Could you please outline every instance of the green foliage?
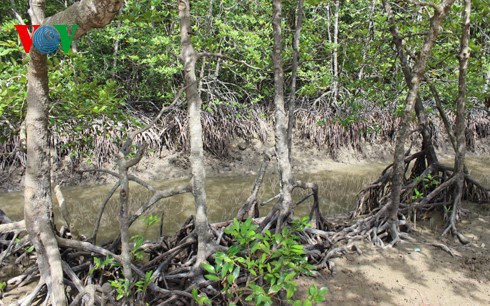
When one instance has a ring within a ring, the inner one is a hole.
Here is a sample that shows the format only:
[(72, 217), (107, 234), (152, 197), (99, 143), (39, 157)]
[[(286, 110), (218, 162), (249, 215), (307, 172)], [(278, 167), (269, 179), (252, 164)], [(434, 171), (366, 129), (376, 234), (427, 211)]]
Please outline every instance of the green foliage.
[(208, 297), (204, 295), (200, 295), (198, 294), (198, 290), (195, 288), (193, 288), (192, 293), (192, 295), (194, 299), (198, 304), (199, 305), (212, 305), (211, 301)]
[(430, 190), (436, 187), (440, 184), (441, 184), (441, 181), (436, 178), (429, 173), (426, 177), (416, 179), (416, 186), (420, 186), (419, 185), (419, 183), (422, 183), (420, 187), (422, 190), (420, 190), (416, 187), (414, 189), (414, 193), (411, 198), (415, 201), (423, 198), (425, 194), (424, 190), (429, 190)]
[(131, 255), (132, 255), (134, 259), (139, 260), (143, 260), (144, 258), (144, 252), (141, 250), (138, 249), (143, 245), (144, 241), (144, 237), (141, 235), (136, 235), (132, 237), (131, 238), (131, 239), (134, 243), (133, 247), (131, 251)]
[(107, 257), (102, 261), (100, 258), (96, 257), (93, 258), (94, 264), (90, 269), (89, 271), (89, 275), (93, 275), (95, 271), (108, 269), (112, 269), (113, 267), (117, 265), (114, 258), (109, 256), (105, 256)]
[(144, 218), (144, 222), (147, 228), (148, 227), (149, 227), (156, 224), (156, 223), (160, 221), (159, 217), (155, 215), (151, 214), (150, 215)]
[(145, 278), (143, 279), (141, 279), (135, 283), (136, 291), (136, 293), (141, 293), (143, 297), (142, 300), (144, 300), (144, 297), (146, 294), (147, 289), (150, 284), (154, 279), (153, 275), (153, 271), (147, 271), (145, 274)]
[[(173, 2), (150, 0), (128, 0), (115, 20), (102, 29), (88, 33), (77, 42), (77, 52), (61, 52), (49, 57), (50, 114), (49, 123), (54, 136), (61, 140), (55, 144), (56, 151), (73, 158), (85, 158), (100, 163), (92, 148), (101, 143), (117, 146), (128, 127), (141, 124), (133, 110), (142, 111), (151, 116), (164, 104), (169, 103), (183, 83), (182, 66), (177, 56), (180, 52), (177, 5)], [(370, 111), (386, 110), (400, 116), (407, 87), (393, 45), (386, 14), (380, 1), (340, 1), (338, 42), (333, 40), (335, 1), (309, 0), (305, 2), (303, 27), (301, 33), (299, 67), (297, 83), (297, 99), (304, 102), (304, 108), (329, 108), (333, 100), (333, 84), (339, 84), (335, 115), (320, 115), (319, 126), (338, 123), (345, 127), (361, 120), (370, 120)], [(271, 56), (271, 2), (263, 0), (243, 0), (238, 6), (235, 0), (218, 1), (193, 1), (191, 10), (193, 43), (197, 52), (220, 53), (243, 61), (256, 68), (213, 57), (203, 57), (196, 64), (204, 111), (220, 116), (226, 107), (236, 112), (233, 117), (244, 117), (249, 107), (266, 107), (274, 99)], [(0, 143), (11, 143), (26, 114), (26, 75), (29, 56), (25, 54), (13, 26), (17, 23), (8, 5), (0, 8), (0, 119)], [(430, 117), (436, 113), (429, 106), (433, 99), (427, 85), (431, 81), (435, 86), (447, 111), (452, 112), (457, 91), (459, 39), (461, 34), (461, 3), (456, 3), (447, 17), (428, 63), (427, 82), (421, 83), (420, 94)], [(468, 66), (467, 108), (471, 111), (488, 94), (489, 86), (486, 76), (490, 68), (487, 43), (490, 38), (488, 30), (490, 0), (474, 0), (472, 14), (471, 55)], [(393, 6), (396, 24), (403, 38), (409, 64), (413, 66), (429, 25), (430, 10), (424, 12), (406, 3)], [(291, 44), (294, 27), (296, 1), (285, 1), (283, 12), (283, 51), (287, 96), (292, 56)], [(64, 8), (63, 2), (48, 2), (46, 13), (47, 17)], [(333, 51), (338, 53), (339, 73), (336, 77), (333, 71)], [(27, 11), (27, 1), (13, 0), (20, 13)], [(113, 154), (117, 149), (103, 150), (106, 155)]]
[[(236, 304), (240, 301), (252, 302), (256, 305), (272, 305), (274, 300), (279, 298), (279, 292), (284, 292), (288, 302), (296, 305), (309, 305), (313, 302), (323, 301), (326, 288), (319, 289), (312, 287), (308, 292), (308, 298), (303, 304), (299, 301), (294, 301), (293, 297), (297, 290), (295, 279), (301, 274), (310, 275), (314, 267), (308, 263), (306, 254), (299, 242), (299, 237), (296, 233), (303, 230), (307, 225), (307, 217), (292, 223), (290, 227), (285, 225), (280, 233), (273, 233), (267, 229), (264, 233), (257, 233), (257, 225), (253, 224), (252, 219), (248, 219), (241, 223), (235, 218), (232, 225), (225, 230), (226, 234), (230, 235), (237, 244), (232, 246), (225, 252), (219, 252), (214, 255), (214, 264), (203, 263), (202, 267), (207, 273), (206, 278), (219, 284), (225, 297)], [(207, 301), (204, 296), (198, 297), (196, 290), (194, 296), (195, 300), (204, 305)]]
[(5, 289), (7, 284), (5, 283), (7, 282), (0, 282), (0, 297), (2, 297), (4, 289)]
[(128, 298), (129, 297), (131, 292), (130, 287), (130, 282), (128, 279), (124, 279), (120, 278), (121, 279), (111, 280), (110, 282), (111, 286), (116, 289), (116, 300), (120, 300), (124, 298)]
[[(93, 257), (93, 264), (89, 271), (89, 275), (95, 275), (96, 270), (106, 277), (110, 278), (109, 282), (112, 287), (116, 289), (116, 300), (129, 297), (133, 294), (141, 294), (141, 299), (144, 300), (148, 287), (154, 279), (153, 275), (153, 271), (147, 271), (144, 278), (140, 279), (132, 284), (126, 279), (119, 277), (119, 271), (117, 271), (121, 266), (113, 257), (108, 256), (103, 260), (97, 257)], [(134, 254), (137, 248), (133, 248), (132, 254), (135, 258), (139, 255)]]

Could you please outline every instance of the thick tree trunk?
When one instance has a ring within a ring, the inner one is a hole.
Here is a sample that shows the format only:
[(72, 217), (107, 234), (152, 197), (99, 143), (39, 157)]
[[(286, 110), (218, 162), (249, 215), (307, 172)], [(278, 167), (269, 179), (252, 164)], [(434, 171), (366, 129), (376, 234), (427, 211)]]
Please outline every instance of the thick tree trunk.
[(288, 148), (289, 159), (291, 162), (292, 154), (292, 141), (295, 118), (294, 113), (295, 109), (296, 95), (296, 84), (298, 65), (300, 50), (300, 40), (303, 17), (303, 12), (304, 0), (298, 0), (296, 14), (295, 27), (295, 31), (292, 44), (293, 46), (293, 57), (291, 82), (291, 86), (290, 99), (288, 105), (288, 128), (287, 132)]
[(179, 0), (179, 13), (180, 31), (182, 51), (180, 58), (184, 66), (184, 70), (186, 85), (186, 97), (188, 105), (189, 128), (190, 142), (190, 158), (192, 173), (192, 185), (196, 211), (195, 227), (198, 237), (198, 250), (196, 266), (206, 259), (207, 250), (207, 246), (210, 236), (208, 230), (208, 223), (206, 202), (205, 181), (205, 175), (203, 149), (201, 117), (201, 106), (202, 102), (198, 90), (198, 84), (195, 72), (195, 68), (197, 56), (192, 44), (191, 39), (190, 4), (189, 0)]
[[(29, 236), (36, 250), (37, 261), (41, 277), (48, 287), (48, 293), (52, 294), (52, 304), (57, 305), (67, 305), (63, 282), (63, 272), (61, 264), (61, 259), (54, 231), (51, 192), (51, 172), (48, 126), (48, 110), (49, 97), (47, 56), (31, 48), (28, 74), (26, 128), (27, 138), (27, 159), (24, 195), (25, 201), (24, 216)], [(31, 0), (29, 12), (32, 24), (41, 24), (44, 20), (44, 0)]]
[(419, 86), (424, 74), (425, 68), (432, 49), (444, 19), (455, 0), (445, 0), (438, 7), (434, 9), (434, 15), (431, 19), (429, 32), (426, 37), (413, 71), (410, 83), (411, 87), (407, 96), (404, 110), (398, 130), (395, 148), (393, 169), (391, 203), (389, 204), (388, 211), (392, 238), (395, 243), (398, 238), (398, 211), (400, 203), (401, 188), (405, 179), (405, 164), (404, 166), (405, 141), (407, 137), (409, 123), (413, 112), (418, 95)]
[(48, 99), (48, 82), (46, 56), (32, 49), (28, 75), (28, 102), (26, 119), (27, 137), (27, 160), (24, 195), (25, 201), (24, 216), (30, 238), (36, 250), (38, 265), (42, 277), (52, 294), (54, 305), (66, 305), (67, 303), (64, 292), (63, 279), (63, 273), (61, 265), (61, 259), (55, 236), (52, 216), (51, 185), (49, 147), (49, 138), (47, 126), (48, 119), (47, 115)]
[(465, 153), (466, 149), (465, 128), (465, 115), (466, 81), (466, 77), (470, 52), (469, 48), (470, 28), (471, 0), (465, 0), (465, 7), (463, 15), (462, 30), (462, 35), (460, 44), (459, 63), (459, 74), (458, 97), (456, 103), (456, 117), (455, 132), (457, 148), (455, 158), (454, 175), (456, 176), (456, 180), (454, 192), (454, 199), (453, 210), (450, 219), (450, 224), (448, 228), (463, 241), (456, 230), (456, 226), (458, 211), (461, 204), (461, 200), (463, 192), (465, 176), (464, 169)]
[[(49, 97), (47, 57), (32, 48), (30, 52), (30, 59), (28, 72), (26, 125), (27, 143), (27, 159), (24, 194), (25, 202), (24, 214), (26, 227), (30, 238), (36, 250), (37, 260), (41, 276), (48, 288), (48, 292), (53, 305), (67, 305), (67, 300), (65, 294), (63, 282), (63, 273), (60, 254), (54, 231), (51, 192), (50, 159), (48, 121), (48, 111)], [(46, 25), (59, 24), (78, 24), (79, 26), (75, 39), (79, 37), (94, 27), (102, 27), (109, 23), (122, 5), (122, 1), (106, 0), (99, 1), (89, 0), (83, 0), (74, 4), (62, 12), (46, 20), (44, 13), (45, 0), (31, 0), (29, 11), (32, 24), (42, 24)]]

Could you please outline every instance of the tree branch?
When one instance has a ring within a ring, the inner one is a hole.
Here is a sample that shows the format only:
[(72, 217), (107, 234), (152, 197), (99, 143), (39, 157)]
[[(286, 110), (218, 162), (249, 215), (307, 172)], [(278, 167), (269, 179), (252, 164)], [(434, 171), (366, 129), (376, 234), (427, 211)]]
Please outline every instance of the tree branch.
[(414, 0), (406, 0), (404, 1), (409, 3), (420, 7), (421, 6), (427, 6), (432, 8), (437, 11), (441, 10), (440, 9), (440, 8), (437, 4), (429, 2)]
[(64, 24), (71, 25), (75, 24), (79, 26), (73, 39), (76, 40), (94, 28), (102, 28), (108, 24), (119, 12), (124, 2), (121, 0), (80, 0), (82, 1), (76, 2), (66, 9), (46, 19), (44, 25)]

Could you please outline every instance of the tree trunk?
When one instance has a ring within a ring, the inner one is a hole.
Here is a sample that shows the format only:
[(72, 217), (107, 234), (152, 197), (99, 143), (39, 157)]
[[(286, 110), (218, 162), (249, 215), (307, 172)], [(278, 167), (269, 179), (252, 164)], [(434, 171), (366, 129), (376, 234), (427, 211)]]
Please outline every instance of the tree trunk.
[(418, 95), (419, 86), (424, 74), (425, 68), (432, 49), (444, 19), (455, 0), (444, 0), (434, 11), (434, 15), (431, 19), (429, 32), (426, 37), (413, 71), (410, 83), (411, 87), (407, 96), (404, 110), (398, 130), (398, 134), (396, 140), (393, 168), (391, 202), (388, 208), (388, 213), (392, 238), (395, 243), (398, 239), (398, 212), (400, 201), (401, 190), (405, 176), (404, 158), (405, 148), (405, 141), (407, 137), (408, 127)]
[[(27, 159), (24, 195), (25, 200), (24, 215), (27, 231), (36, 251), (37, 259), (41, 277), (48, 287), (48, 295), (53, 305), (67, 305), (67, 300), (65, 294), (63, 282), (63, 273), (60, 254), (54, 231), (51, 191), (50, 160), (48, 123), (48, 112), (49, 96), (47, 56), (32, 48), (30, 52), (30, 59), (28, 71), (26, 128), (27, 138)], [(109, 23), (118, 11), (123, 2), (110, 0), (97, 1), (89, 0), (78, 2), (61, 12), (46, 20), (44, 12), (45, 0), (31, 0), (29, 11), (32, 24), (42, 24), (46, 25), (61, 24), (78, 24), (79, 28), (75, 36), (75, 40), (94, 27), (102, 27)]]
[(338, 52), (338, 44), (339, 24), (339, 20), (340, 0), (336, 0), (335, 3), (334, 20), (333, 47), (332, 59), (333, 63), (333, 73), (334, 81), (332, 87), (332, 96), (333, 100), (332, 101), (334, 106), (336, 107), (338, 103), (339, 79), (339, 75)]
[(292, 142), (295, 119), (294, 113), (295, 109), (296, 91), (296, 81), (297, 77), (298, 63), (300, 51), (300, 40), (303, 17), (303, 10), (304, 0), (298, 0), (296, 15), (295, 27), (295, 31), (292, 44), (293, 46), (293, 52), (292, 74), (290, 98), (288, 105), (288, 128), (287, 132), (288, 144), (288, 152), (290, 163), (292, 156)]
[[(390, 31), (393, 37), (393, 39), (401, 64), (404, 77), (409, 89), (412, 87), (411, 78), (412, 80), (412, 72), (408, 63), (405, 52), (403, 48), (404, 43), (396, 25), (391, 7), (387, 0), (383, 0), (383, 4), (388, 17), (388, 21), (390, 25)], [(432, 136), (429, 130), (428, 121), (426, 116), (424, 107), (419, 95), (417, 94), (415, 105), (415, 109), (422, 135), (422, 150), (426, 152), (425, 156), (430, 164), (437, 162), (437, 157), (432, 142)]]
[[(290, 213), (290, 207), (292, 203), (292, 179), (291, 166), (289, 160), (286, 131), (287, 129), (287, 119), (285, 115), (284, 100), (284, 76), (282, 64), (282, 29), (281, 25), (282, 17), (282, 0), (273, 0), (273, 21), (272, 19), (274, 40), (272, 57), (274, 68), (274, 86), (275, 94), (274, 98), (275, 110), (275, 145), (276, 155), (278, 162), (280, 178), (281, 195), (281, 199), (277, 208), (279, 216), (276, 226), (277, 230)], [(271, 210), (275, 211), (276, 209)]]
[(454, 199), (453, 210), (451, 215), (449, 228), (451, 228), (452, 234), (458, 235), (462, 241), (463, 241), (462, 237), (457, 234), (456, 226), (458, 211), (461, 204), (465, 177), (464, 166), (466, 146), (465, 131), (465, 108), (466, 86), (466, 77), (470, 52), (469, 48), (470, 28), (471, 0), (465, 0), (462, 27), (462, 35), (460, 44), (459, 63), (459, 73), (458, 96), (456, 103), (456, 117), (455, 132), (457, 148), (455, 158), (454, 175), (456, 176), (456, 180), (454, 192)]
[[(63, 282), (63, 272), (61, 264), (61, 259), (54, 231), (51, 191), (51, 172), (48, 124), (48, 110), (49, 97), (47, 56), (32, 48), (30, 54), (30, 59), (28, 72), (26, 128), (27, 136), (27, 159), (24, 195), (25, 201), (24, 216), (29, 236), (36, 250), (37, 261), (41, 277), (46, 284), (54, 305), (67, 305)], [(29, 12), (32, 24), (41, 24), (44, 20), (44, 0), (31, 0)]]
[(188, 105), (189, 130), (190, 138), (190, 158), (192, 173), (192, 187), (195, 203), (196, 212), (195, 227), (198, 237), (198, 251), (196, 265), (197, 266), (206, 259), (207, 250), (207, 246), (210, 236), (208, 230), (208, 223), (206, 202), (205, 181), (205, 176), (202, 135), (201, 116), (201, 106), (202, 102), (198, 90), (198, 84), (195, 72), (195, 67), (197, 59), (197, 55), (193, 47), (191, 40), (190, 5), (189, 0), (179, 0), (179, 15), (180, 31), (182, 51), (180, 58), (184, 66), (184, 70), (186, 85), (186, 97)]

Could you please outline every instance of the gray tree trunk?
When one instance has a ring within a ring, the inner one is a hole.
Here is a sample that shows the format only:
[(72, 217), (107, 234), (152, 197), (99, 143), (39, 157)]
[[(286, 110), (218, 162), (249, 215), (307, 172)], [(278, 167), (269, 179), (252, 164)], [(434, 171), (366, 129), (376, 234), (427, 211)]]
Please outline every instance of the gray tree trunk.
[(332, 55), (333, 65), (333, 73), (334, 81), (332, 85), (332, 102), (335, 107), (338, 105), (339, 81), (339, 74), (338, 51), (338, 46), (339, 24), (339, 20), (340, 0), (335, 1), (334, 21), (334, 25), (333, 42), (334, 46)]
[(398, 129), (395, 148), (393, 168), (392, 185), (391, 201), (388, 207), (388, 214), (392, 238), (395, 243), (398, 239), (398, 212), (400, 201), (401, 190), (405, 177), (404, 155), (405, 149), (405, 143), (407, 136), (408, 128), (418, 95), (419, 86), (424, 74), (426, 65), (443, 21), (455, 0), (444, 0), (441, 4), (434, 9), (434, 14), (431, 19), (429, 32), (426, 37), (418, 58), (413, 70), (411, 81), (411, 86), (405, 102), (405, 106), (403, 114), (400, 120), (400, 124)]
[[(47, 56), (39, 53), (33, 47), (30, 52), (30, 59), (28, 71), (26, 128), (27, 140), (27, 160), (24, 195), (25, 201), (24, 215), (26, 227), (30, 238), (35, 248), (41, 277), (45, 282), (53, 305), (66, 305), (67, 301), (64, 289), (61, 259), (54, 231), (51, 193), (50, 158), (48, 123), (48, 112), (49, 96)], [(29, 0), (29, 12), (32, 24), (42, 24), (46, 25), (61, 24), (78, 24), (79, 26), (75, 39), (87, 32), (94, 27), (102, 27), (111, 21), (122, 5), (122, 1), (106, 0), (101, 1), (83, 0), (74, 4), (62, 12), (46, 20), (44, 12), (45, 0)]]
[(290, 99), (288, 105), (288, 128), (287, 132), (288, 148), (289, 159), (291, 163), (292, 153), (292, 142), (295, 119), (294, 113), (295, 109), (296, 95), (296, 84), (298, 65), (300, 50), (300, 40), (303, 17), (303, 12), (304, 0), (298, 0), (296, 14), (295, 27), (295, 31), (292, 44), (293, 46), (293, 61), (292, 65), (291, 86)]
[(282, 221), (289, 215), (292, 202), (292, 174), (289, 159), (286, 130), (287, 130), (287, 119), (285, 115), (284, 100), (284, 75), (282, 63), (282, 29), (281, 25), (282, 17), (282, 0), (273, 0), (273, 21), (272, 19), (274, 40), (272, 56), (274, 68), (274, 86), (275, 94), (274, 98), (275, 112), (275, 145), (276, 155), (278, 162), (280, 176), (281, 196), (279, 211), (279, 217), (276, 228), (280, 228)]
[[(462, 27), (462, 35), (460, 43), (459, 64), (459, 76), (458, 95), (456, 103), (456, 117), (455, 132), (457, 149), (455, 158), (454, 175), (456, 176), (456, 180), (454, 192), (454, 199), (453, 210), (450, 219), (450, 228), (453, 234), (457, 235), (456, 225), (459, 207), (461, 206), (461, 200), (463, 192), (465, 178), (464, 167), (466, 147), (465, 128), (466, 127), (465, 120), (466, 81), (467, 70), (468, 66), (468, 61), (470, 54), (469, 46), (470, 30), (471, 0), (465, 0)], [(458, 235), (463, 242), (464, 239)]]
[(206, 259), (207, 249), (207, 245), (209, 241), (210, 235), (208, 231), (208, 222), (206, 202), (204, 161), (201, 118), (201, 106), (202, 102), (199, 95), (198, 86), (195, 70), (197, 55), (193, 47), (191, 40), (190, 5), (189, 0), (179, 0), (179, 14), (180, 32), (182, 51), (180, 58), (184, 66), (184, 70), (186, 86), (186, 97), (188, 105), (189, 130), (190, 140), (190, 158), (192, 173), (192, 187), (195, 203), (196, 212), (195, 227), (198, 237), (198, 251), (196, 265), (197, 266)]

